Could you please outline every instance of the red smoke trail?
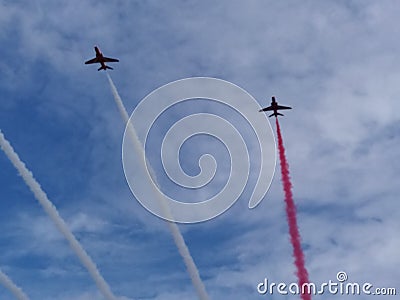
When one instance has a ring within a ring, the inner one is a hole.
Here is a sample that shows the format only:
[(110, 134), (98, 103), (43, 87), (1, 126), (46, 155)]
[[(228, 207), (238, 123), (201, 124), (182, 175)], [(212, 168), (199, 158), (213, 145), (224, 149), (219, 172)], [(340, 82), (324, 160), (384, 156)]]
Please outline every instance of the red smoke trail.
[[(305, 261), (301, 246), (301, 240), (299, 231), (297, 223), (296, 208), (294, 201), (293, 202), (292, 185), (290, 179), (289, 170), (289, 166), (287, 162), (285, 154), (285, 150), (278, 120), (276, 117), (276, 123), (278, 142), (281, 172), (283, 186), (284, 188), (287, 218), (289, 227), (290, 238), (293, 248), (293, 253), (295, 260), (295, 265), (297, 269), (296, 273), (298, 278), (298, 283), (301, 291), (303, 284), (309, 282), (308, 277), (308, 273), (305, 267)], [(304, 300), (311, 300), (311, 294), (307, 293), (306, 289), (306, 293), (302, 293), (301, 298)]]

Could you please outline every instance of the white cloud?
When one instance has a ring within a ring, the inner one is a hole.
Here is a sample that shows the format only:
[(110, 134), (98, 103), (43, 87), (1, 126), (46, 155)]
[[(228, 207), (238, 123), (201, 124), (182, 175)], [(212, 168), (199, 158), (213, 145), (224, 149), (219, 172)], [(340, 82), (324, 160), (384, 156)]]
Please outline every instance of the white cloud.
[[(105, 78), (82, 62), (93, 55), (92, 46), (98, 43), (105, 54), (121, 58), (112, 75), (128, 108), (132, 109), (139, 100), (153, 89), (172, 80), (195, 75), (215, 76), (230, 80), (248, 90), (264, 105), (274, 93), (279, 101), (294, 107), (281, 121), (294, 187), (295, 200), (299, 208), (299, 220), (310, 278), (316, 280), (333, 279), (339, 267), (348, 271), (350, 277), (383, 284), (396, 284), (398, 259), (396, 252), (398, 245), (398, 157), (399, 98), (397, 57), (400, 44), (396, 39), (399, 7), (392, 2), (279, 2), (249, 1), (244, 4), (238, 1), (207, 3), (176, 2), (172, 4), (75, 1), (56, 4), (44, 0), (30, 5), (2, 4), (0, 23), (5, 30), (0, 33), (4, 54), (0, 67), (2, 76), (1, 89), (19, 96), (3, 99), (0, 105), (8, 115), (0, 114), (0, 126), (11, 130), (19, 123), (12, 135), (28, 159), (49, 183), (56, 170), (45, 166), (47, 162), (62, 160), (76, 145), (83, 144), (88, 154), (86, 163), (64, 162), (81, 171), (79, 181), (87, 182), (83, 191), (71, 184), (68, 176), (57, 186), (49, 186), (69, 223), (96, 260), (115, 293), (133, 297), (152, 286), (155, 299), (189, 298), (194, 295), (162, 222), (145, 211), (131, 196), (122, 175), (120, 148), (123, 125), (113, 104)], [(247, 201), (242, 199), (229, 211), (219, 218), (208, 223), (181, 227), (213, 299), (245, 298), (256, 291), (251, 289), (268, 274), (278, 280), (294, 280), (290, 243), (288, 239), (278, 168), (272, 187), (264, 201), (253, 211), (246, 210)], [(2, 262), (19, 274), (16, 259), (41, 255), (58, 262), (42, 270), (51, 283), (57, 282), (71, 273), (62, 260), (71, 256), (64, 242), (49, 221), (26, 207), (26, 212), (13, 220)], [(26, 97), (22, 92), (46, 75), (57, 80), (38, 99), (20, 100)], [(97, 299), (98, 294), (92, 290), (80, 293), (75, 287), (72, 292), (60, 289), (60, 299)], [(65, 138), (48, 140), (49, 120), (61, 120), (54, 129), (68, 133)], [(52, 72), (47, 75), (33, 72), (41, 56)], [(43, 145), (23, 144), (20, 138), (39, 135)], [(10, 205), (18, 191), (9, 189), (1, 200)], [(219, 245), (211, 266), (207, 261), (211, 244)], [(235, 230), (225, 243), (217, 239), (218, 233)], [(47, 123), (38, 130), (30, 126), (31, 116), (38, 117), (32, 121)], [(29, 291), (30, 281), (27, 276), (17, 281)], [(64, 190), (72, 190), (76, 196), (65, 201)], [(38, 299), (45, 299), (47, 282), (38, 288), (44, 292)], [(232, 258), (226, 265), (218, 265), (226, 257)], [(171, 287), (172, 291), (161, 290), (158, 285)], [(46, 157), (38, 151), (47, 146)], [(161, 269), (164, 276), (152, 275)], [(174, 273), (173, 279), (167, 279), (170, 272)], [(140, 279), (140, 271), (147, 274)]]

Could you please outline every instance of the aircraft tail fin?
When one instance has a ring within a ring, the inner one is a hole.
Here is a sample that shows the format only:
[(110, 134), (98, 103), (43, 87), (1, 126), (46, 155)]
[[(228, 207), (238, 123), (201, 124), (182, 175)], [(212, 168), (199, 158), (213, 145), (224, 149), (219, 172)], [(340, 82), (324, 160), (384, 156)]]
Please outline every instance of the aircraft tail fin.
[(278, 114), (280, 116), (285, 116), (283, 114), (276, 112), (277, 113), (274, 112), (273, 114), (269, 115), (269, 117), (276, 116), (277, 118)]
[(98, 71), (102, 70), (106, 70), (109, 69), (113, 70), (113, 68), (106, 65), (105, 67), (101, 66), (102, 67), (98, 68)]

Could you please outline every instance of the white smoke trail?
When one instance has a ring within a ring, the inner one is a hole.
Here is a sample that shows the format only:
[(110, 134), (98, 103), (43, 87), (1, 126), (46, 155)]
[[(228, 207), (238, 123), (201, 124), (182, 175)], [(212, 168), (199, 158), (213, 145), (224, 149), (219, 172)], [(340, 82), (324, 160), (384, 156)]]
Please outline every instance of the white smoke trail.
[(4, 273), (0, 270), (0, 283), (5, 287), (19, 300), (29, 300), (28, 296), (23, 292), (21, 288), (20, 288)]
[[(185, 264), (194, 287), (198, 295), (199, 299), (204, 300), (208, 300), (209, 298), (204, 285), (200, 277), (199, 272), (192, 257), (181, 233), (176, 223), (170, 221), (166, 221), (167, 223), (179, 252), (183, 259)], [(116, 103), (118, 108), (125, 123), (128, 124), (127, 129), (128, 130), (135, 148), (139, 153), (139, 154), (143, 154), (144, 149), (137, 136), (136, 132), (131, 123), (128, 123), (129, 119), (129, 116), (124, 106), (121, 98), (109, 74), (107, 73), (108, 80)], [(167, 205), (164, 201), (159, 195), (156, 191), (154, 195), (160, 202), (160, 204), (167, 213), (169, 213)], [(156, 178), (155, 173), (152, 169), (149, 163), (147, 163), (148, 168), (150, 173), (152, 173), (154, 179)]]
[(3, 134), (0, 129), (0, 146), (19, 173), (27, 185), (33, 193), (35, 197), (63, 235), (67, 240), (73, 250), (92, 277), (100, 291), (107, 300), (118, 300), (111, 291), (110, 288), (98, 270), (95, 264), (83, 248), (69, 229), (55, 207), (48, 198), (46, 194), (42, 189), (40, 185), (33, 176), (32, 172), (28, 170), (24, 163), (21, 160)]

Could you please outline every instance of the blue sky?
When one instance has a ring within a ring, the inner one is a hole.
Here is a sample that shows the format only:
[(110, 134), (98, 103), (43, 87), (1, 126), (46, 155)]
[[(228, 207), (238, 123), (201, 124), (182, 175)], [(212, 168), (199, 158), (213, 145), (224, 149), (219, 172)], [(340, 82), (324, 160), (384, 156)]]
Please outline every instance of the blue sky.
[[(94, 56), (93, 45), (99, 45), (105, 54), (120, 59), (111, 75), (129, 112), (151, 91), (171, 81), (194, 76), (210, 76), (230, 81), (245, 89), (264, 106), (274, 94), (281, 103), (295, 107), (281, 121), (297, 206), (299, 223), (310, 280), (319, 283), (335, 279), (337, 271), (346, 270), (351, 281), (370, 282), (377, 286), (399, 288), (400, 205), (398, 199), (400, 107), (398, 20), (400, 7), (396, 1), (170, 1), (83, 1), (2, 1), (0, 12), (0, 79), (0, 128), (38, 180), (74, 233), (94, 260), (114, 293), (124, 299), (195, 299), (196, 295), (170, 234), (163, 222), (146, 211), (133, 197), (124, 178), (121, 159), (121, 150), (124, 125), (116, 107), (105, 74), (82, 63)], [(228, 212), (209, 222), (180, 226), (211, 299), (264, 299), (256, 291), (256, 285), (266, 277), (273, 281), (290, 283), (296, 281), (284, 210), (282, 190), (278, 168), (270, 189), (263, 202), (254, 210), (247, 210), (248, 190)], [(0, 267), (33, 299), (102, 299), (90, 277), (32, 195), (2, 151), (0, 157), (0, 250)], [(198, 163), (190, 160), (199, 153), (198, 148), (186, 144), (182, 159), (189, 171)], [(13, 299), (9, 291), (0, 287), (0, 299)], [(192, 111), (187, 107), (177, 107), (176, 116)], [(217, 148), (216, 157), (224, 155), (224, 148)], [(275, 294), (268, 299), (289, 299)], [(200, 143), (216, 143), (200, 137)]]

